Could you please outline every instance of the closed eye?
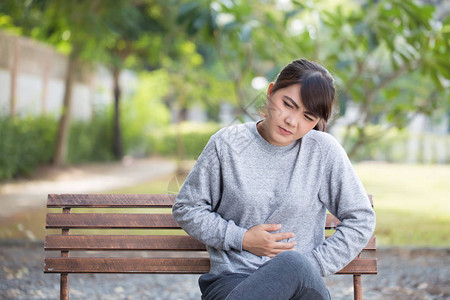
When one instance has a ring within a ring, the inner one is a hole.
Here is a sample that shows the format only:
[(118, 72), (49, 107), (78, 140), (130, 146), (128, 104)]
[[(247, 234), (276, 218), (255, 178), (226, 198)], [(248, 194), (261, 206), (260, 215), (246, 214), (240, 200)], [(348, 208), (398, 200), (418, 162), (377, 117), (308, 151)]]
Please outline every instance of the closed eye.
[(305, 114), (306, 115), (304, 115), (307, 120), (309, 121), (313, 121), (313, 119), (309, 117), (309, 116)]
[(283, 101), (284, 105), (289, 108), (293, 108), (294, 107), (287, 102), (288, 101)]

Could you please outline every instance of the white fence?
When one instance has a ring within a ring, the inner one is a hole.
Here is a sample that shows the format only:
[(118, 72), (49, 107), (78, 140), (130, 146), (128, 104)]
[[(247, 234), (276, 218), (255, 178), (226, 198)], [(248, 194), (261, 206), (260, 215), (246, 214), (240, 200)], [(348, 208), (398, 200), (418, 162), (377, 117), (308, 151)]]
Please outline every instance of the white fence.
[[(0, 114), (12, 114), (22, 116), (43, 114), (60, 115), (64, 90), (64, 81), (67, 65), (67, 58), (50, 47), (46, 45), (27, 38), (14, 36), (0, 31)], [(95, 106), (109, 104), (112, 100), (112, 77), (106, 68), (99, 66), (92, 70), (86, 66), (76, 73), (74, 87), (72, 93), (72, 112), (74, 119), (90, 120)], [(137, 79), (132, 72), (124, 71), (120, 79), (125, 94), (129, 93), (130, 88)]]

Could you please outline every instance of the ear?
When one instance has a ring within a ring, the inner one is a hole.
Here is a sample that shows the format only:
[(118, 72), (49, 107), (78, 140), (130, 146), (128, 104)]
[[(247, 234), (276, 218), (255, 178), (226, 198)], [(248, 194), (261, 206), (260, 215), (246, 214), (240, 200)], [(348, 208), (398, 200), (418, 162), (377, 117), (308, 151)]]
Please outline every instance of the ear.
[(272, 95), (273, 85), (274, 87), (274, 82), (271, 82), (268, 87), (267, 92), (267, 99), (270, 99), (268, 98)]

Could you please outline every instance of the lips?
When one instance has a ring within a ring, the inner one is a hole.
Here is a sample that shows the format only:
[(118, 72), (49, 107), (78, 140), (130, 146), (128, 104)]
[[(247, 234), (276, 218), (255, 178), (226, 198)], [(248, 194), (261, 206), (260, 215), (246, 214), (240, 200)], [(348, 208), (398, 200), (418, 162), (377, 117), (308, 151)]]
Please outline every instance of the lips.
[(278, 126), (279, 128), (279, 132), (280, 130), (281, 134), (286, 135), (292, 135), (292, 132), (289, 131), (279, 126)]

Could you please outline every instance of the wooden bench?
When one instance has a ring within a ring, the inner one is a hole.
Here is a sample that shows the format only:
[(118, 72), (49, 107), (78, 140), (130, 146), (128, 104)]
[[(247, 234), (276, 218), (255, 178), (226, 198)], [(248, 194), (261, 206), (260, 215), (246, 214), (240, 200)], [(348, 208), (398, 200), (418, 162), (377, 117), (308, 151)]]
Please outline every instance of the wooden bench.
[[(176, 195), (154, 195), (84, 194), (49, 194), (47, 208), (62, 208), (62, 213), (48, 213), (46, 220), (46, 229), (60, 229), (62, 234), (50, 234), (45, 237), (45, 251), (61, 251), (61, 257), (46, 257), (44, 263), (44, 273), (61, 273), (60, 286), (60, 299), (69, 299), (69, 274), (80, 273), (187, 274), (200, 274), (209, 272), (209, 259), (204, 245), (181, 231), (179, 226), (172, 216), (170, 209), (174, 202)], [(373, 254), (371, 258), (363, 258), (361, 254), (336, 274), (352, 274), (354, 279), (354, 299), (362, 299), (362, 291), (361, 274), (377, 274), (377, 260)], [(146, 257), (129, 257), (122, 255), (111, 257), (96, 251), (112, 251), (141, 251)], [(335, 229), (340, 221), (333, 216), (328, 214), (325, 229)], [(376, 240), (373, 236), (363, 252), (376, 252)], [(110, 235), (110, 229), (132, 229), (135, 231), (120, 234)], [(69, 253), (75, 251), (94, 251), (96, 252), (84, 252), (82, 256), (70, 257)], [(146, 235), (142, 235), (141, 229), (156, 229)], [(72, 229), (83, 229), (82, 233), (70, 234)], [(101, 229), (102, 235), (91, 233), (92, 229)], [(169, 235), (167, 230), (179, 230)], [(112, 213), (107, 212), (114, 208)], [(177, 258), (176, 253), (181, 253)]]

